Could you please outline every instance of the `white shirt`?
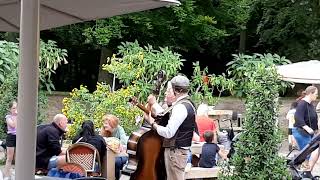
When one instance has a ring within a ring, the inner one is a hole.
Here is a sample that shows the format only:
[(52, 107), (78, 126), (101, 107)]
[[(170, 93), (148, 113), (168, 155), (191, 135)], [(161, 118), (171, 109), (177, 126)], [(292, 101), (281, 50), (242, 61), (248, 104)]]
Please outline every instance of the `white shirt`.
[(288, 128), (293, 128), (295, 121), (294, 114), (295, 116), (296, 109), (293, 109), (289, 110), (286, 116), (286, 119), (290, 122), (288, 124)]
[(180, 97), (173, 103), (173, 107), (170, 118), (169, 117), (168, 123), (165, 127), (161, 126), (158, 126), (157, 129), (157, 133), (161, 136), (165, 138), (172, 138), (176, 133), (178, 129), (183, 122), (186, 118), (188, 114), (186, 107), (182, 104), (179, 104), (175, 105), (177, 102), (184, 98), (188, 96), (189, 95), (184, 95)]

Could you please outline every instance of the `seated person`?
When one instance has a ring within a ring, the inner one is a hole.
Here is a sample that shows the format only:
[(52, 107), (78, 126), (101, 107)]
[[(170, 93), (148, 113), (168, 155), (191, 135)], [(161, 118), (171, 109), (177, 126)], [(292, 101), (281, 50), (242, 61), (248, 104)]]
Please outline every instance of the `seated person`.
[[(106, 137), (115, 137), (119, 139), (120, 141), (120, 150), (121, 152), (125, 152), (128, 139), (124, 130), (119, 124), (119, 120), (116, 116), (109, 114), (108, 114), (104, 116), (103, 117), (102, 119), (104, 123), (100, 133), (101, 136)], [(117, 156), (115, 160), (115, 171), (116, 179), (119, 179), (120, 177), (120, 171), (126, 163), (128, 159), (128, 156)]]
[(73, 138), (72, 143), (84, 142), (92, 145), (98, 150), (100, 157), (100, 162), (103, 162), (103, 159), (106, 153), (106, 144), (102, 136), (95, 134), (94, 129), (94, 125), (92, 121), (91, 120), (87, 120), (82, 123), (81, 130), (78, 134), (78, 135)]
[(203, 136), (206, 142), (207, 143), (204, 143), (202, 147), (202, 151), (199, 163), (199, 167), (210, 168), (215, 167), (216, 165), (216, 156), (217, 152), (223, 159), (226, 159), (227, 157), (227, 153), (220, 149), (218, 145), (217, 144), (213, 142), (214, 138), (214, 133), (211, 131), (208, 131), (204, 132)]
[[(197, 110), (196, 122), (197, 124), (200, 138), (200, 142), (204, 142), (205, 141), (203, 137), (204, 132), (207, 131), (211, 131), (215, 133), (216, 133), (216, 127), (213, 119), (212, 119), (208, 116), (209, 108), (207, 104), (200, 104)], [(216, 139), (215, 140), (216, 142)]]
[(41, 169), (48, 170), (52, 168), (59, 167), (67, 163), (66, 162), (65, 152), (61, 150), (61, 147), (60, 140), (66, 129), (68, 120), (66, 116), (62, 114), (58, 114), (53, 118), (53, 122), (50, 124), (44, 125), (40, 125), (37, 129), (37, 133), (36, 156), (36, 168)]

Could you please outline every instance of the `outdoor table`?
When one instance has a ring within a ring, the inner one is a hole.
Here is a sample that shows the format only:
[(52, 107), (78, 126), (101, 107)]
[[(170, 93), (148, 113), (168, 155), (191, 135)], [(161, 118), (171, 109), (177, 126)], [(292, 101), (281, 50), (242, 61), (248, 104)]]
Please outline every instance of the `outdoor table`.
[(192, 154), (201, 154), (202, 150), (202, 145), (203, 147), (204, 142), (192, 142), (191, 149)]
[(101, 165), (102, 177), (107, 178), (109, 180), (115, 180), (115, 158), (118, 156), (127, 156), (127, 154), (122, 152), (120, 153), (115, 153), (115, 152), (111, 150), (107, 147), (106, 150), (106, 154)]

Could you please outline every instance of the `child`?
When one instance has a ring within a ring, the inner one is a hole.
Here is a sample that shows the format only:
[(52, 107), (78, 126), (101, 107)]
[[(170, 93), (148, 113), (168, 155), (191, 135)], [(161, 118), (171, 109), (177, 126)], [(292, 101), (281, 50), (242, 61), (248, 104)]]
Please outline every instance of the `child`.
[(297, 149), (297, 144), (294, 137), (293, 137), (292, 133), (292, 129), (295, 122), (294, 116), (296, 111), (296, 106), (297, 108), (298, 102), (296, 101), (291, 104), (291, 107), (286, 116), (286, 118), (288, 121), (288, 137), (289, 147), (289, 151), (294, 150), (292, 149)]
[(223, 152), (223, 150), (220, 150), (219, 146), (215, 143), (213, 142), (215, 134), (211, 131), (205, 131), (203, 135), (204, 138), (206, 143), (204, 143), (202, 147), (202, 151), (199, 163), (199, 167), (210, 168), (216, 166), (216, 155), (217, 153), (224, 159), (228, 158), (227, 157), (227, 153)]
[(5, 117), (7, 125), (7, 136), (6, 140), (7, 152), (7, 157), (5, 166), (4, 171), (4, 179), (6, 179), (10, 178), (11, 175), (10, 172), (12, 161), (14, 157), (15, 148), (16, 146), (16, 134), (17, 108), (17, 103), (16, 101), (12, 101), (9, 105), (9, 114)]

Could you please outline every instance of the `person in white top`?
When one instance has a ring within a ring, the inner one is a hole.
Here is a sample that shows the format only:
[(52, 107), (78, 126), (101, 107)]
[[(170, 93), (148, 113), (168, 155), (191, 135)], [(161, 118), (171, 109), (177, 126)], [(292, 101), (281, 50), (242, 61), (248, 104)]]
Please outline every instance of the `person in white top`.
[[(172, 106), (170, 117), (166, 126), (161, 126), (156, 123), (154, 118), (151, 117), (151, 113), (149, 116), (145, 115), (146, 120), (151, 124), (151, 127), (155, 129), (160, 136), (164, 137), (164, 142), (163, 147), (165, 147), (164, 157), (167, 176), (167, 180), (173, 180), (184, 179), (185, 168), (187, 163), (188, 156), (191, 144), (194, 131), (196, 127), (195, 118), (196, 112), (194, 107), (192, 103), (188, 98), (189, 79), (181, 75), (176, 76), (170, 81), (171, 83), (174, 94), (172, 97), (171, 101), (173, 101)], [(158, 112), (161, 111), (155, 100), (154, 96), (150, 95), (148, 98), (148, 104), (151, 105), (152, 109), (158, 109)], [(166, 94), (166, 101), (170, 100), (170, 97), (168, 97), (168, 91), (170, 91), (170, 86), (168, 86)], [(168, 104), (171, 102), (167, 102)]]
[(292, 103), (290, 109), (287, 113), (286, 118), (288, 121), (288, 135), (289, 151), (290, 151), (294, 149), (299, 149), (295, 140), (294, 136), (292, 134), (292, 130), (294, 126), (295, 120), (294, 115), (295, 117), (296, 108), (298, 104), (298, 102), (296, 101)]

